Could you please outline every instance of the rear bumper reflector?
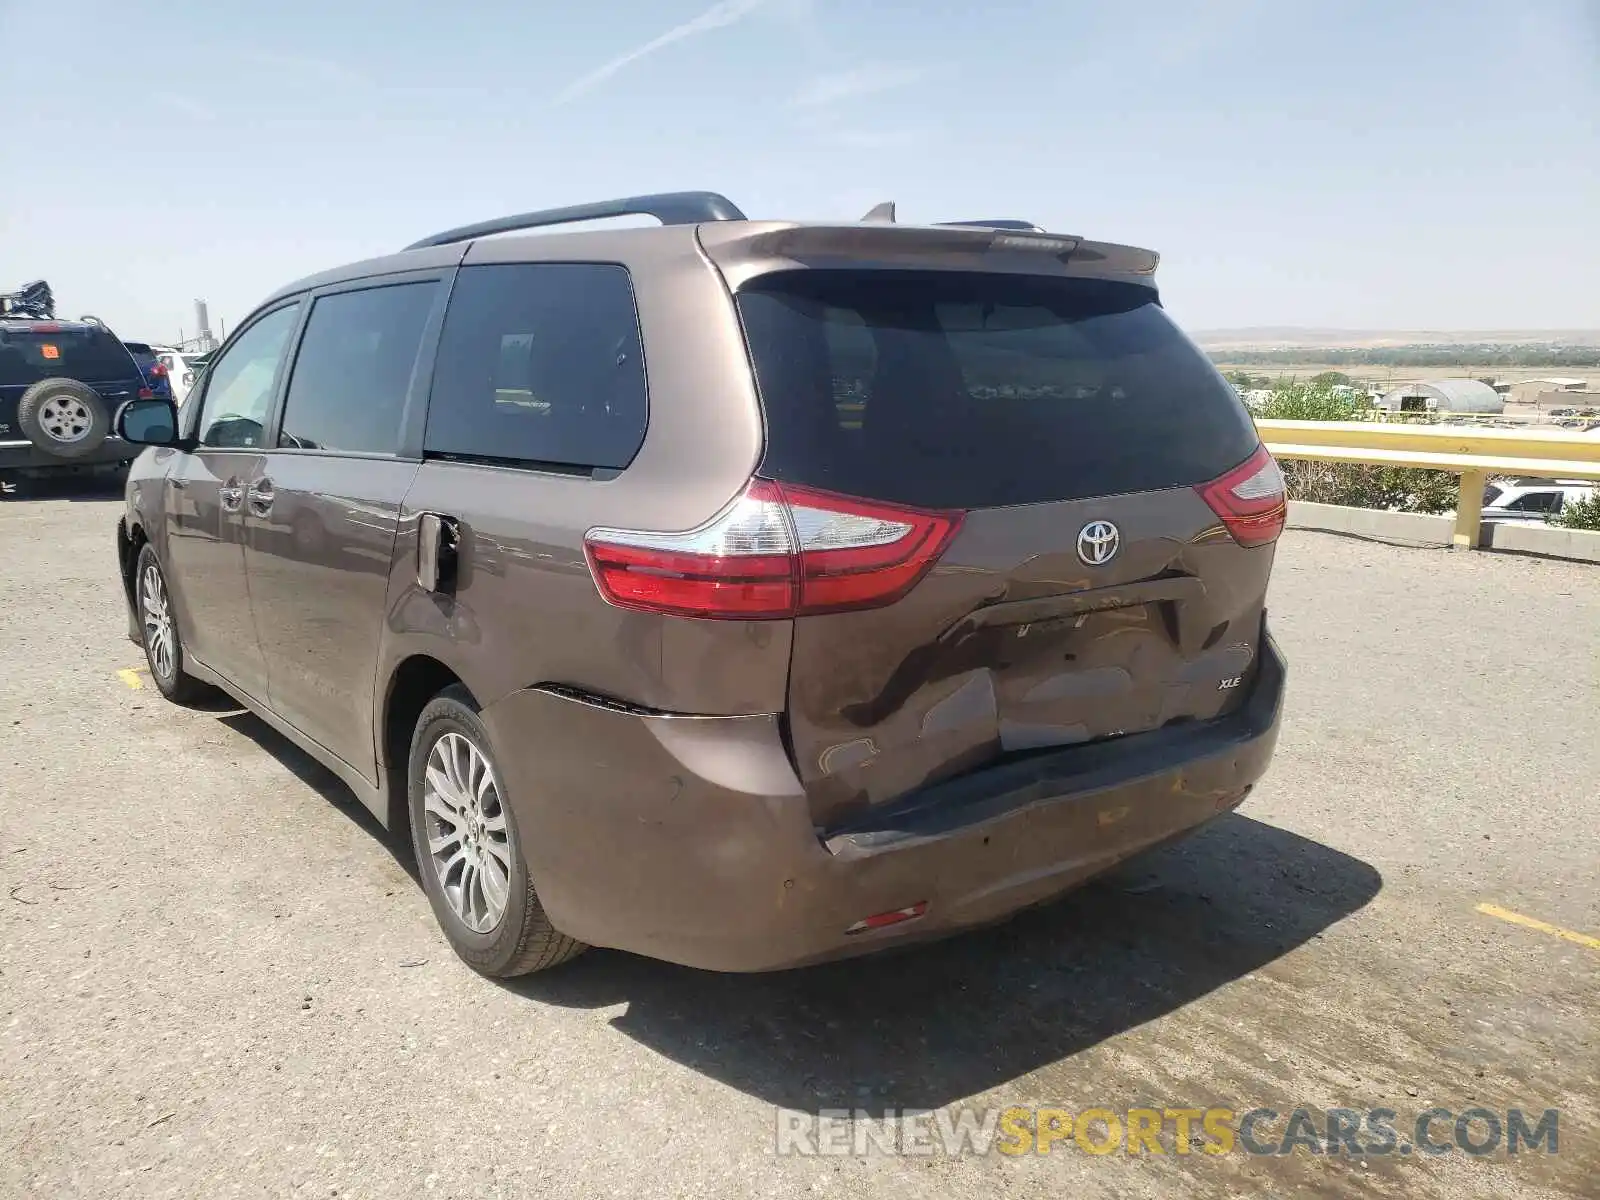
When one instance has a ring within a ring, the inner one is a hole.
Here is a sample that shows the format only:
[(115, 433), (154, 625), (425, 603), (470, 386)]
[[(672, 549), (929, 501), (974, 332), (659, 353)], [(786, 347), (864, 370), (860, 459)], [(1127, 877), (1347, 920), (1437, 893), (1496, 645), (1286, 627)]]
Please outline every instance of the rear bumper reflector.
[(928, 906), (927, 901), (920, 901), (907, 907), (873, 915), (855, 923), (845, 930), (846, 935), (852, 935), (896, 925), (922, 917), (926, 913)]

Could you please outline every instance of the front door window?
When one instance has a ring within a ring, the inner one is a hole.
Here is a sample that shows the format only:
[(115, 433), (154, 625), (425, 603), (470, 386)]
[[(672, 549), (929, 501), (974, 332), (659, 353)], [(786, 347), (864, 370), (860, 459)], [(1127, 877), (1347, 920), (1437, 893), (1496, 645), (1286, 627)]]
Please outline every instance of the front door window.
[(289, 305), (264, 316), (241, 335), (212, 366), (206, 388), (199, 440), (202, 447), (246, 449), (263, 446), (265, 428), (285, 347), (298, 318), (298, 305)]

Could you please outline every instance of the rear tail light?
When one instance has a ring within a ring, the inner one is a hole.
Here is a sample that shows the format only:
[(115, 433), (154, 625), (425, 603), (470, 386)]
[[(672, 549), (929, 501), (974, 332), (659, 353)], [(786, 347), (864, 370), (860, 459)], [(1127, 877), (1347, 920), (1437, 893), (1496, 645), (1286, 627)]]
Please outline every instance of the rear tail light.
[(906, 594), (939, 558), (960, 525), (962, 514), (904, 508), (754, 478), (735, 501), (699, 529), (678, 533), (596, 528), (584, 540), (591, 570), (603, 597), (618, 607), (701, 618), (768, 619), (883, 606)]
[(1283, 530), (1286, 517), (1286, 494), (1283, 475), (1265, 445), (1258, 445), (1256, 451), (1242, 464), (1212, 482), (1195, 486), (1199, 493), (1228, 529), (1236, 542), (1243, 546), (1257, 546), (1274, 542)]
[(154, 399), (154, 393), (152, 389), (146, 386), (138, 388), (137, 398), (143, 400)]
[(152, 364), (149, 369), (149, 374), (158, 377), (167, 377), (169, 374), (169, 369), (162, 363), (158, 361)]

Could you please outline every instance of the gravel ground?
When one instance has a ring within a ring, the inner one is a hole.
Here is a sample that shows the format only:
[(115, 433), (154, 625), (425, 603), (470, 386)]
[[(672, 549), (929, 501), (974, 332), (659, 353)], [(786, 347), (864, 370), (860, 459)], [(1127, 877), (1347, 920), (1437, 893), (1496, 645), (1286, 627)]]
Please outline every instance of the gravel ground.
[[(1600, 948), (1479, 913), (1485, 902), (1570, 930), (1600, 935), (1600, 570), (1572, 563), (1381, 545), (1294, 531), (1284, 537), (1271, 599), (1275, 628), (1291, 660), (1291, 702), (1274, 770), (1240, 813), (1008, 926), (901, 955), (772, 976), (720, 977), (605, 951), (507, 986), (483, 980), (456, 962), (437, 931), (406, 854), (331, 776), (247, 714), (178, 710), (117, 674), (143, 662), (126, 638), (112, 550), (115, 499), (58, 494), (0, 503), (0, 767), (10, 766), (0, 803), (0, 1195), (103, 1196), (1196, 1196), (1594, 1197), (1600, 1172)], [(1403, 1136), (1423, 1108), (1561, 1109), (1557, 1155), (1088, 1155), (1066, 1140), (1048, 1154), (777, 1156), (777, 1109), (980, 1106), (1311, 1108), (1395, 1109)]]

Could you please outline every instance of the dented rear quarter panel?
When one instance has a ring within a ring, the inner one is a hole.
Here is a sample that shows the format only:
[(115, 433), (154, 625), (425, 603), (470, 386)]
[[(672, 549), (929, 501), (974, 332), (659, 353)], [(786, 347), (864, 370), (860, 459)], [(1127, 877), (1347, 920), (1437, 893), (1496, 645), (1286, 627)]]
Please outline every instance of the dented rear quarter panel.
[[(385, 678), (410, 655), (429, 654), (456, 672), (485, 707), (517, 690), (552, 683), (654, 710), (699, 715), (774, 714), (784, 706), (792, 633), (788, 621), (696, 621), (615, 609), (602, 599), (587, 567), (583, 537), (593, 527), (689, 530), (711, 518), (739, 492), (754, 470), (763, 446), (762, 421), (743, 341), (727, 289), (698, 246), (692, 228), (617, 231), (597, 241), (593, 234), (491, 239), (472, 245), (461, 264), (554, 261), (615, 262), (629, 269), (639, 314), (649, 401), (648, 434), (632, 463), (613, 478), (592, 478), (512, 467), (429, 460), (421, 465), (403, 507), (389, 594), (387, 626), (379, 667)], [(460, 574), (453, 596), (424, 593), (415, 582), (417, 520), (426, 511), (456, 517), (462, 530)]]

